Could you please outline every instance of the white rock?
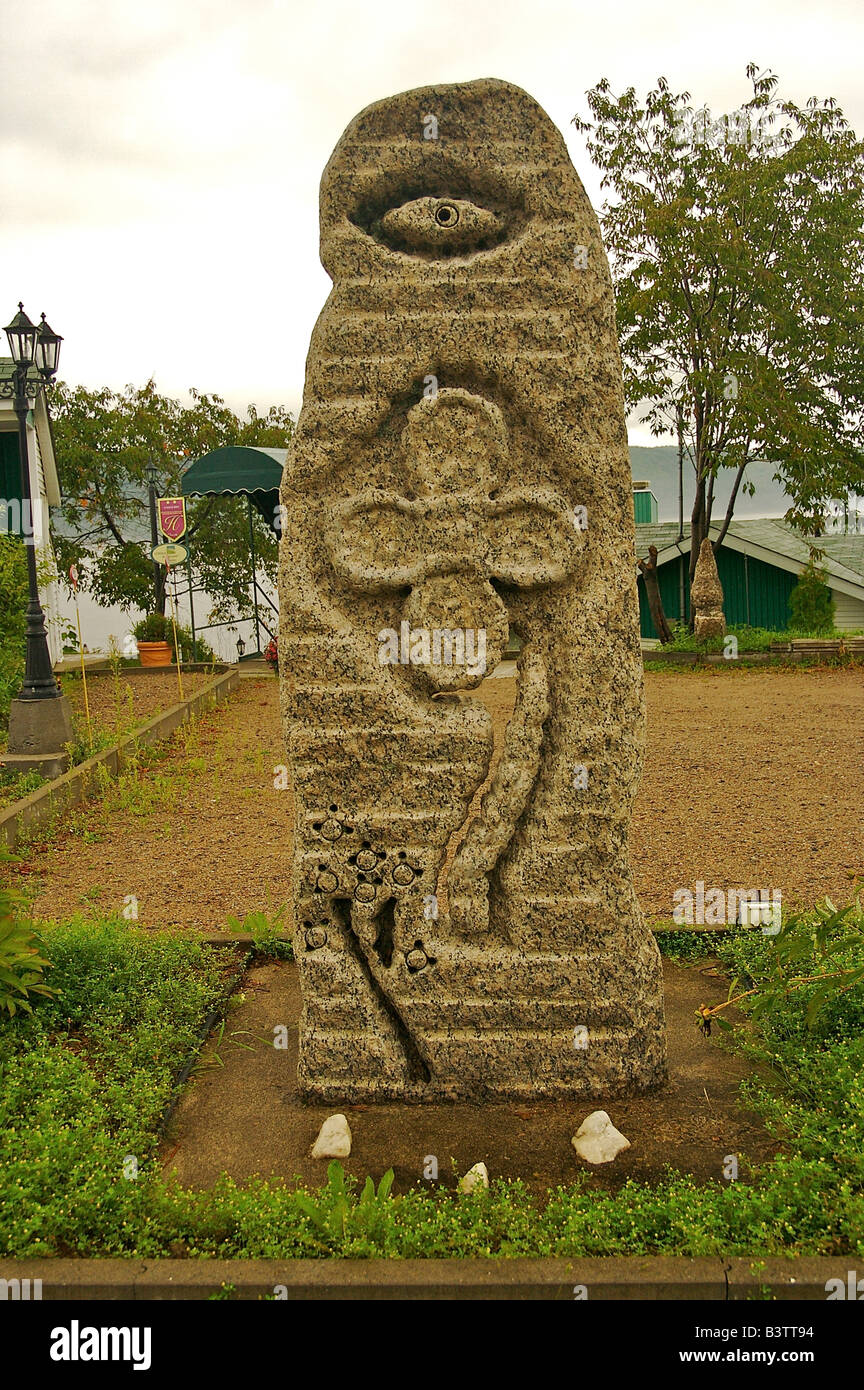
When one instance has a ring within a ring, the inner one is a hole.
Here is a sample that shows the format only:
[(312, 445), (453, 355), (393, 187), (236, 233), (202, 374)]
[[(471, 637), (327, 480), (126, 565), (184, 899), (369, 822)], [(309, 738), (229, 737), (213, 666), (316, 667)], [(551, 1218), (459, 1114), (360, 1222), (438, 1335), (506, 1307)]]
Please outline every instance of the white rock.
[(488, 1170), (483, 1162), (478, 1162), (460, 1179), (459, 1190), (463, 1193), (470, 1193), (478, 1187), (489, 1188)]
[(589, 1163), (596, 1164), (610, 1162), (623, 1150), (630, 1147), (630, 1141), (614, 1127), (606, 1111), (595, 1111), (586, 1118), (571, 1141), (577, 1153)]
[(311, 1150), (311, 1156), (315, 1158), (347, 1158), (351, 1153), (352, 1135), (345, 1115), (340, 1113), (329, 1117), (322, 1125), (318, 1136)]

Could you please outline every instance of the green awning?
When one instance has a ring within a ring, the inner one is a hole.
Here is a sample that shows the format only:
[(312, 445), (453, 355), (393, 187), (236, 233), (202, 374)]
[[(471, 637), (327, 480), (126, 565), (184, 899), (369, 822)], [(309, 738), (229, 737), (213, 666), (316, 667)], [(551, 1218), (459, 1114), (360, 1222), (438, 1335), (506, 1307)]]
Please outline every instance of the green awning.
[(245, 495), (274, 532), (279, 536), (280, 530), (278, 521), (279, 489), (288, 449), (247, 446), (225, 446), (212, 451), (193, 462), (185, 471), (181, 480), (181, 489), (184, 496), (204, 496)]
[(274, 449), (244, 446), (226, 446), (214, 450), (193, 462), (182, 475), (181, 488), (184, 496), (243, 495), (278, 492), (288, 449)]

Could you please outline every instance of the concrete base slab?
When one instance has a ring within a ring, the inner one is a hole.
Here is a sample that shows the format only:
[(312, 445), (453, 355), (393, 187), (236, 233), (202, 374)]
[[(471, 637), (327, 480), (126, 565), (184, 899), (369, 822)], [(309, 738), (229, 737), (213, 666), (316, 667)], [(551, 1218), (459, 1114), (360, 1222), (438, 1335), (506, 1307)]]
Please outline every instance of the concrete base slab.
[(7, 752), (0, 755), (0, 764), (12, 774), (20, 774), (35, 771), (45, 778), (51, 780), (60, 776), (68, 770), (71, 759), (66, 749), (42, 754), (11, 754)]
[(54, 759), (61, 755), (67, 744), (72, 742), (74, 736), (71, 709), (68, 699), (64, 696), (53, 698), (30, 700), (18, 698), (12, 700), (10, 708), (7, 749), (7, 754), (38, 759)]
[[(300, 993), (296, 964), (258, 961), (246, 975), (228, 1020), (202, 1052), (201, 1065), (185, 1090), (167, 1129), (163, 1149), (165, 1172), (197, 1189), (210, 1187), (223, 1172), (242, 1184), (256, 1175), (302, 1181), (314, 1187), (327, 1180), (327, 1160), (311, 1158), (310, 1150), (323, 1122), (336, 1111), (346, 1114), (353, 1136), (352, 1153), (342, 1166), (362, 1183), (369, 1174), (378, 1182), (390, 1166), (395, 1170), (395, 1193), (419, 1186), (455, 1188), (459, 1177), (481, 1160), (492, 1177), (519, 1178), (542, 1200), (549, 1189), (582, 1174), (590, 1190), (616, 1190), (628, 1177), (645, 1182), (661, 1181), (669, 1164), (701, 1181), (723, 1182), (727, 1155), (745, 1155), (753, 1161), (769, 1160), (778, 1147), (757, 1118), (739, 1105), (738, 1087), (750, 1071), (746, 1061), (723, 1045), (722, 1035), (705, 1040), (694, 1025), (696, 1007), (726, 999), (727, 979), (665, 962), (670, 1080), (660, 1091), (617, 1100), (601, 1094), (583, 1101), (399, 1104), (305, 1104), (298, 1094), (296, 1075)], [(604, 1108), (631, 1145), (611, 1163), (594, 1168), (575, 1155), (571, 1140), (588, 1113)]]

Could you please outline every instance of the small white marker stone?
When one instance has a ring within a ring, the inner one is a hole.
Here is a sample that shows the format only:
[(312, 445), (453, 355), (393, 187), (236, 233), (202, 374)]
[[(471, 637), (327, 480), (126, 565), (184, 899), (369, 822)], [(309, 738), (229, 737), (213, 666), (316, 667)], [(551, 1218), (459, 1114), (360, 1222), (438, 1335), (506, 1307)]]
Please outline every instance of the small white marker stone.
[(610, 1162), (623, 1150), (630, 1147), (630, 1141), (614, 1127), (606, 1111), (595, 1111), (586, 1118), (571, 1141), (577, 1153), (586, 1161), (593, 1164), (600, 1164)]
[(478, 1187), (489, 1188), (488, 1170), (483, 1162), (478, 1162), (460, 1179), (459, 1190), (463, 1193), (470, 1193)]
[(351, 1153), (352, 1135), (345, 1115), (340, 1113), (329, 1117), (322, 1125), (318, 1136), (311, 1150), (311, 1156), (315, 1158), (347, 1158)]

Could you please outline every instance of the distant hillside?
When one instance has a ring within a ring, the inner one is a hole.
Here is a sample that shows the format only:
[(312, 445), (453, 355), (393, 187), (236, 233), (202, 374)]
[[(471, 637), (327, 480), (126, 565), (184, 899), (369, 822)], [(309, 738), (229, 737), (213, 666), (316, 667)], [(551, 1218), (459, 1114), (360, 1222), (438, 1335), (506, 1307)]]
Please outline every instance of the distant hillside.
[[(631, 446), (629, 450), (633, 479), (648, 481), (658, 500), (658, 521), (678, 521), (678, 455), (676, 446)], [(772, 477), (773, 469), (771, 464), (749, 464), (743, 479), (756, 485), (753, 497), (739, 492), (734, 513), (737, 518), (782, 517), (788, 508), (789, 500), (785, 491)], [(721, 471), (715, 484), (714, 520), (724, 517), (735, 474), (731, 469)], [(684, 458), (684, 521), (688, 524), (693, 501), (694, 475), (692, 465)]]

